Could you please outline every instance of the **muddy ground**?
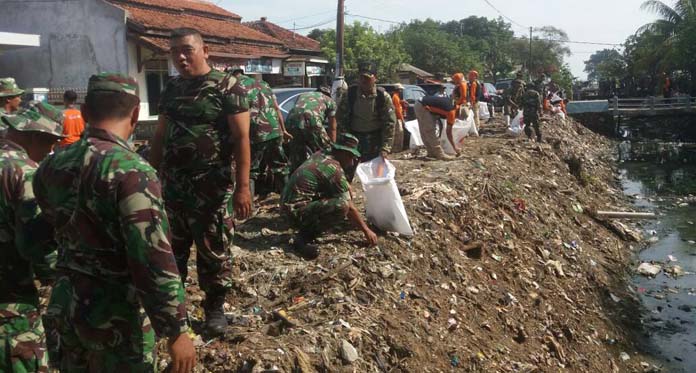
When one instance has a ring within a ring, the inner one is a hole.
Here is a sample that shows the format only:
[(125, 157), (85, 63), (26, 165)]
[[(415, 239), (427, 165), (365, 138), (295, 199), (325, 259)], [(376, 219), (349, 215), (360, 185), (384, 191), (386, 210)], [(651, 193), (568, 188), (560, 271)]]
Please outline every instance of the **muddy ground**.
[[(481, 128), (481, 137), (468, 139), (462, 157), (449, 162), (426, 160), (421, 153), (406, 152), (392, 157), (397, 170), (397, 181), (416, 236), (412, 238), (382, 233), (378, 248), (365, 248), (361, 232), (340, 233), (340, 228), (320, 240), (321, 254), (316, 261), (304, 261), (289, 250), (292, 232), (279, 214), (277, 195), (263, 202), (257, 216), (239, 225), (234, 249), (235, 279), (225, 308), (231, 325), (225, 338), (209, 341), (204, 334), (196, 336), (199, 349), (199, 372), (443, 372), (451, 371), (488, 372), (640, 372), (657, 370), (650, 358), (639, 352), (636, 343), (640, 329), (635, 292), (625, 282), (626, 271), (641, 238), (621, 225), (609, 226), (591, 216), (594, 209), (621, 210), (626, 206), (612, 166), (613, 143), (572, 121), (550, 120), (544, 127), (546, 143), (540, 144), (506, 136), (504, 124), (498, 120)], [(201, 333), (201, 295), (194, 277), (189, 278), (188, 294), (189, 308), (196, 333)], [(364, 206), (358, 180), (353, 183), (358, 206)]]

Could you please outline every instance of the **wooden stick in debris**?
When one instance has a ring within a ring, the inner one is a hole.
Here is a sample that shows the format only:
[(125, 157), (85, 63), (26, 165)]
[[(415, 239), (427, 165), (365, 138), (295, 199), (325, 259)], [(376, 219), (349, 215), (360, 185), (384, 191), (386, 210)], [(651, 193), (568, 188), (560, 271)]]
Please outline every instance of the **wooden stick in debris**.
[(641, 219), (654, 219), (657, 217), (655, 213), (647, 212), (635, 212), (613, 211), (597, 211), (596, 214), (597, 217), (612, 218), (618, 218)]

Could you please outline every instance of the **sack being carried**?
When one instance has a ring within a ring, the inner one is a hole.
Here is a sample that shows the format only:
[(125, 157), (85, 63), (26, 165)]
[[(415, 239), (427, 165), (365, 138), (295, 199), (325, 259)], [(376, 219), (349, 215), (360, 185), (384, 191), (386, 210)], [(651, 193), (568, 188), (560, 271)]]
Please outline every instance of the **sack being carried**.
[(517, 115), (511, 122), (510, 125), (507, 130), (507, 134), (511, 136), (515, 137), (519, 136), (522, 132), (524, 124), (523, 123), (523, 116), (522, 111), (519, 111)]
[(406, 211), (395, 181), (395, 175), (396, 169), (392, 163), (380, 157), (378, 157), (370, 161), (359, 164), (357, 168), (357, 174), (363, 188), (365, 195), (365, 206), (367, 219), (379, 229), (385, 231), (390, 231), (409, 236), (413, 236), (413, 232), (410, 225)]
[(405, 122), (404, 126), (406, 130), (410, 133), (409, 148), (411, 149), (415, 149), (421, 146), (424, 146), (424, 143), (420, 134), (419, 124), (417, 120), (413, 120), (411, 121)]
[(454, 105), (451, 98), (447, 97), (430, 96), (426, 96), (421, 99), (421, 103), (425, 106), (435, 107), (436, 108), (441, 109), (445, 111), (450, 111), (455, 109)]

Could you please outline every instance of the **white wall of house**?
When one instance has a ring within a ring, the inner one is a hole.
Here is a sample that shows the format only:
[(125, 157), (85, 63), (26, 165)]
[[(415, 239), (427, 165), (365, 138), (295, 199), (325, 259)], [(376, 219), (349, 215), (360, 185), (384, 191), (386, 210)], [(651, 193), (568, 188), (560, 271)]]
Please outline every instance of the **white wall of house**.
[(0, 55), (0, 69), (4, 76), (14, 76), (20, 86), (28, 88), (38, 87), (51, 88), (86, 88), (90, 75), (104, 71), (127, 72), (126, 16), (125, 11), (102, 0), (79, 0), (75, 1), (55, 0), (44, 0), (40, 1), (11, 1), (4, 5), (0, 14), (0, 26), (4, 32), (33, 34), (40, 35), (40, 47), (6, 51)]
[[(141, 102), (140, 109), (139, 120), (146, 120), (150, 119), (145, 70), (143, 68), (139, 73), (138, 69), (137, 52), (137, 47), (135, 43), (131, 41), (128, 41), (128, 75), (136, 79), (138, 83), (139, 91), (139, 97)], [(141, 55), (145, 50), (145, 48), (141, 48)]]

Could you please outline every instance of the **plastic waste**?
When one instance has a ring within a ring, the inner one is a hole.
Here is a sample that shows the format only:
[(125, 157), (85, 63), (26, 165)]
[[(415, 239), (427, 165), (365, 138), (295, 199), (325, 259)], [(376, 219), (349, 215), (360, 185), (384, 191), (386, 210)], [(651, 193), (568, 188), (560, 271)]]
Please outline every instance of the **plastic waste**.
[(364, 190), (365, 194), (365, 202), (367, 219), (378, 228), (384, 231), (388, 231), (397, 232), (406, 236), (413, 236), (413, 232), (395, 180), (395, 175), (396, 169), (392, 163), (380, 157), (378, 157), (370, 161), (359, 164), (356, 172)]

